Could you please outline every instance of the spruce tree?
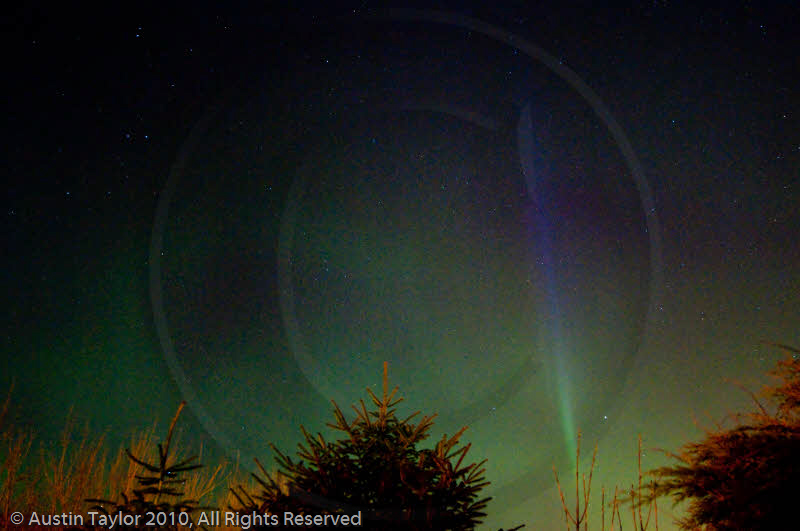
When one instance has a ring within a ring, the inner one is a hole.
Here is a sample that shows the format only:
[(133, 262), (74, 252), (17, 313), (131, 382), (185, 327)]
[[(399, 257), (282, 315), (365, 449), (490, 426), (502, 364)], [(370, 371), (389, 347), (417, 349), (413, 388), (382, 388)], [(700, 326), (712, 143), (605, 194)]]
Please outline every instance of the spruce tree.
[(170, 425), (165, 443), (158, 443), (158, 462), (148, 462), (136, 456), (127, 447), (125, 451), (129, 459), (144, 468), (144, 473), (135, 476), (137, 487), (133, 489), (134, 497), (128, 497), (124, 492), (120, 493), (120, 499), (116, 501), (98, 498), (90, 498), (85, 501), (93, 504), (90, 510), (99, 512), (108, 517), (118, 517), (122, 515), (139, 515), (134, 528), (173, 530), (190, 526), (193, 521), (193, 513), (210, 507), (200, 507), (197, 500), (185, 498), (183, 488), (192, 472), (203, 467), (198, 463), (194, 463), (196, 455), (179, 462), (170, 451), (174, 428), (186, 402), (182, 400)]
[(386, 530), (471, 530), (482, 520), (489, 498), (479, 498), (480, 491), (489, 483), (484, 477), (484, 462), (465, 464), (465, 457), (471, 445), (458, 445), (466, 426), (451, 437), (443, 436), (433, 449), (421, 449), (417, 445), (427, 438), (435, 416), (423, 416), (416, 424), (412, 422), (419, 411), (403, 420), (397, 418), (395, 408), (403, 398), (395, 398), (398, 388), (388, 393), (387, 365), (384, 365), (382, 398), (366, 389), (375, 409), (369, 410), (362, 399), (359, 407), (353, 406), (356, 416), (351, 422), (347, 420), (337, 404), (333, 401), (335, 422), (327, 425), (343, 434), (341, 440), (329, 442), (320, 434), (313, 436), (300, 426), (306, 443), (300, 443), (296, 461), (271, 445), (279, 468), (277, 474), (271, 476), (257, 460), (262, 475), (253, 474), (261, 486), (260, 494), (252, 496), (240, 487), (234, 491), (242, 505), (237, 509), (248, 513), (253, 510), (281, 515), (285, 511), (308, 514), (354, 514), (361, 510), (363, 528)]

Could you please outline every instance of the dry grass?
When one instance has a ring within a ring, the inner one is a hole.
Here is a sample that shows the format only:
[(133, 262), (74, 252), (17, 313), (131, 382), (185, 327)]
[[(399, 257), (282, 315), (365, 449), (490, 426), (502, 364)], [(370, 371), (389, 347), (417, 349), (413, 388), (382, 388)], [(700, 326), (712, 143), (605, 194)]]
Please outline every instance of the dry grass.
[(0, 413), (0, 462), (3, 466), (0, 470), (0, 516), (5, 521), (4, 517), (24, 499), (25, 484), (30, 482), (30, 478), (24, 474), (22, 468), (29, 454), (33, 438), (31, 434), (15, 430), (6, 424), (6, 418), (8, 413), (11, 395), (13, 390), (13, 383)]
[(216, 506), (223, 510), (236, 510), (242, 505), (234, 492), (240, 493), (244, 492), (250, 494), (259, 492), (260, 486), (253, 476), (251, 472), (243, 469), (238, 460), (232, 466), (225, 480), (225, 490), (218, 495)]
[[(85, 514), (89, 506), (85, 498), (122, 499), (122, 492), (131, 499), (137, 486), (136, 477), (144, 472), (144, 467), (128, 458), (123, 449), (129, 448), (132, 454), (148, 462), (158, 456), (156, 424), (133, 435), (129, 443), (110, 454), (104, 437), (92, 438), (87, 425), (78, 434), (73, 415), (69, 415), (55, 451), (40, 448), (38, 459), (32, 458), (33, 434), (17, 430), (6, 423), (11, 395), (10, 390), (0, 412), (0, 519), (0, 530), (8, 527), (7, 519), (11, 512), (19, 511), (26, 515), (34, 511), (43, 514)], [(233, 467), (224, 461), (214, 467), (205, 467), (190, 475), (183, 487), (183, 498), (198, 500), (203, 505), (225, 507), (215, 502), (233, 503), (228, 487), (241, 484), (252, 486), (245, 478), (238, 466)], [(189, 456), (179, 451), (171, 455), (173, 459), (181, 460)], [(175, 438), (172, 447), (181, 448), (179, 437)], [(199, 456), (202, 463), (202, 447)]]
[[(601, 531), (606, 531), (606, 506), (611, 510), (609, 531), (622, 530), (622, 520), (620, 512), (620, 506), (626, 503), (630, 504), (633, 529), (637, 531), (647, 531), (650, 523), (654, 523), (655, 531), (659, 530), (657, 501), (643, 494), (643, 488), (651, 491), (655, 488), (653, 484), (644, 485), (641, 465), (642, 449), (642, 439), (640, 434), (638, 438), (637, 465), (638, 475), (638, 484), (630, 487), (627, 498), (622, 497), (622, 492), (615, 486), (613, 500), (606, 505), (604, 486), (601, 490)], [(588, 511), (592, 478), (597, 456), (597, 446), (594, 447), (588, 481), (585, 475), (579, 476), (580, 460), (580, 448), (581, 436), (579, 432), (576, 451), (575, 494), (576, 505), (574, 513), (569, 510), (564, 492), (555, 467), (553, 469), (564, 513), (567, 530), (584, 531), (588, 528)], [(647, 505), (647, 512), (643, 516), (643, 509)]]
[(85, 507), (84, 499), (94, 494), (93, 490), (107, 483), (106, 456), (104, 436), (94, 440), (89, 437), (88, 427), (84, 428), (82, 435), (76, 439), (72, 438), (75, 427), (74, 418), (71, 411), (59, 442), (59, 449), (57, 455), (43, 450), (41, 452), (37, 474), (41, 482), (37, 504), (37, 510), (51, 514), (70, 513), (80, 513)]

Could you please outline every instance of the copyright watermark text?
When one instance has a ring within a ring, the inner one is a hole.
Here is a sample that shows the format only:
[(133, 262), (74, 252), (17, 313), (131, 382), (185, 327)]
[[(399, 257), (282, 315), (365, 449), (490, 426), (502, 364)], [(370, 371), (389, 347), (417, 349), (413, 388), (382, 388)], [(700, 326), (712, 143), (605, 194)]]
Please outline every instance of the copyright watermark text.
[(192, 515), (188, 512), (150, 512), (139, 514), (120, 512), (109, 514), (91, 510), (85, 514), (66, 513), (54, 514), (32, 512), (27, 517), (22, 513), (17, 511), (9, 515), (9, 522), (16, 526), (37, 526), (41, 527), (72, 526), (78, 527), (87, 526), (109, 529), (115, 529), (131, 527), (149, 527), (160, 528), (166, 526), (178, 526), (183, 528), (204, 527), (212, 528), (222, 525), (226, 527), (238, 527), (245, 530), (255, 527), (281, 526), (354, 527), (361, 527), (361, 511), (351, 515), (343, 514), (336, 515), (308, 514), (285, 512), (281, 515), (266, 513), (241, 513), (230, 511), (198, 511)]

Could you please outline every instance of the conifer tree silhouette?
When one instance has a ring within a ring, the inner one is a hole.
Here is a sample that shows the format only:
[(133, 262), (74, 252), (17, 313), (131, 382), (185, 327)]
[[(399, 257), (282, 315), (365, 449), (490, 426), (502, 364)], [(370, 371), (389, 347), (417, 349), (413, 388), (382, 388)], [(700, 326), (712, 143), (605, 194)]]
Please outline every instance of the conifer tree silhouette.
[(179, 462), (170, 451), (174, 428), (186, 402), (182, 400), (170, 425), (165, 443), (158, 443), (158, 461), (153, 463), (148, 462), (136, 456), (127, 448), (126, 453), (128, 458), (144, 468), (145, 472), (136, 476), (137, 488), (132, 489), (134, 495), (131, 499), (123, 492), (119, 494), (121, 499), (117, 501), (97, 498), (89, 498), (84, 501), (94, 504), (90, 509), (112, 517), (119, 515), (140, 515), (134, 528), (173, 530), (186, 527), (193, 522), (193, 513), (210, 507), (200, 507), (197, 500), (184, 498), (183, 487), (187, 480), (187, 473), (203, 467), (202, 463), (191, 464), (197, 459), (195, 455)]
[(387, 530), (471, 530), (482, 520), (489, 498), (479, 499), (479, 492), (489, 483), (484, 477), (483, 462), (467, 464), (463, 461), (471, 445), (458, 446), (466, 426), (451, 437), (443, 436), (433, 449), (419, 449), (416, 445), (428, 437), (435, 415), (422, 417), (416, 425), (410, 421), (420, 413), (418, 411), (404, 420), (397, 419), (395, 406), (403, 400), (395, 397), (398, 387), (388, 393), (388, 367), (384, 362), (382, 398), (377, 397), (369, 388), (367, 391), (376, 409), (370, 411), (362, 399), (359, 407), (352, 406), (357, 416), (349, 422), (334, 400), (335, 422), (327, 425), (345, 434), (341, 440), (329, 442), (320, 434), (313, 436), (300, 426), (306, 442), (299, 445), (298, 460), (294, 460), (270, 444), (279, 466), (277, 475), (270, 475), (256, 459), (262, 475), (253, 474), (261, 486), (261, 492), (253, 496), (241, 487), (233, 490), (242, 507), (236, 509), (245, 512), (255, 511), (281, 515), (285, 511), (309, 514), (354, 514), (361, 510), (363, 528)]

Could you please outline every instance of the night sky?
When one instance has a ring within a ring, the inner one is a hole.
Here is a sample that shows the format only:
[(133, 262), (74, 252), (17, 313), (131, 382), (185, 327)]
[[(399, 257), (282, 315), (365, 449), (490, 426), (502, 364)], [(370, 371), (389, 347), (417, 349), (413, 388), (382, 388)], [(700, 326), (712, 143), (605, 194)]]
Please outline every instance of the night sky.
[[(345, 407), (379, 388), (383, 361), (406, 400), (400, 412), (439, 413), (431, 442), (466, 425), (472, 460), (488, 459), (489, 529), (526, 523), (528, 529), (561, 529), (563, 518), (551, 466), (569, 478), (579, 430), (587, 453), (600, 444), (594, 487), (628, 486), (635, 478), (636, 436), (642, 433), (645, 447), (675, 448), (703, 434), (697, 427), (749, 406), (748, 396), (725, 379), (759, 387), (781, 354), (760, 341), (800, 345), (796, 316), (800, 315), (800, 112), (799, 9), (782, 3), (744, 3), (722, 8), (690, 8), (668, 2), (646, 2), (625, 10), (559, 4), (476, 7), (426, 5), (422, 11), (379, 11), (364, 3), (353, 9), (258, 11), (191, 6), (158, 12), (60, 12), (26, 7), (8, 18), (3, 104), (4, 200), (2, 207), (4, 328), (0, 386), (14, 385), (15, 423), (35, 429), (44, 443), (57, 438), (69, 410), (116, 443), (157, 419), (165, 423), (183, 398), (189, 402), (185, 437), (215, 454), (270, 460), (267, 441), (292, 452), (301, 424), (316, 432), (332, 420), (330, 399)], [(645, 451), (645, 469), (666, 462), (656, 451)], [(660, 529), (670, 529), (665, 505)]]

